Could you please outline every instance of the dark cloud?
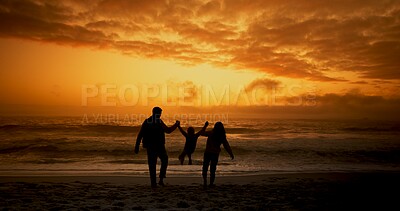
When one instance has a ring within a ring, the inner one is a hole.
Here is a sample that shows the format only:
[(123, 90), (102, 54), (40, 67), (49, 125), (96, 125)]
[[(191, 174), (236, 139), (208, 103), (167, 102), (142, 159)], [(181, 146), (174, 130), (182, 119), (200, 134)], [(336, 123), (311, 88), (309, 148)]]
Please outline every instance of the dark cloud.
[[(58, 15), (51, 14), (44, 16), (47, 18), (38, 18), (18, 12), (13, 13), (11, 12), (0, 12), (0, 36), (5, 37), (14, 37), (34, 40), (51, 42), (76, 46), (102, 46), (107, 45), (111, 42), (113, 38), (112, 34), (107, 35), (101, 31), (94, 30), (90, 30), (84, 27), (77, 25), (71, 25), (60, 22), (49, 21), (45, 19)], [(42, 10), (48, 8), (43, 6)], [(42, 12), (36, 12), (40, 14)]]
[[(323, 95), (316, 95), (311, 98), (305, 95), (300, 98), (298, 96), (294, 97), (288, 97), (280, 101), (286, 101), (286, 103), (277, 105), (268, 105), (256, 106), (252, 105), (245, 107), (230, 108), (231, 111), (235, 111), (235, 114), (241, 114), (248, 116), (252, 116), (258, 118), (262, 117), (277, 118), (317, 118), (322, 119), (326, 118), (345, 119), (358, 119), (362, 118), (383, 119), (397, 120), (400, 113), (399, 109), (400, 105), (400, 98), (398, 97), (385, 98), (381, 96), (372, 96), (359, 93), (338, 94), (330, 93)], [(228, 109), (227, 108), (221, 109), (221, 112)], [(212, 110), (216, 112), (217, 108)]]
[(359, 93), (348, 93), (343, 95), (333, 94), (326, 94), (322, 96), (317, 97), (318, 106), (315, 108), (321, 112), (336, 114), (338, 114), (337, 118), (340, 118), (340, 115), (343, 115), (342, 118), (349, 117), (363, 117), (384, 118), (397, 119), (394, 117), (400, 114), (398, 109), (397, 109), (400, 105), (400, 98), (396, 97), (389, 98), (385, 98), (381, 96), (372, 96), (366, 95)]
[(361, 77), (375, 79), (400, 79), (400, 61), (397, 57), (400, 53), (400, 2), (395, 0), (354, 0), (350, 1), (338, 0), (327, 1), (313, 0), (266, 1), (260, 0), (235, 0), (231, 1), (217, 0), (206, 1), (162, 0), (137, 1), (121, 0), (100, 0), (87, 2), (74, 0), (60, 1), (37, 0), (33, 1), (6, 0), (0, 2), (0, 37), (14, 37), (77, 46), (88, 46), (94, 48), (116, 49), (125, 54), (142, 57), (170, 59), (180, 63), (188, 64), (209, 63), (220, 66), (256, 70), (272, 75), (320, 81), (345, 81), (349, 79), (333, 77), (344, 72), (352, 72)]

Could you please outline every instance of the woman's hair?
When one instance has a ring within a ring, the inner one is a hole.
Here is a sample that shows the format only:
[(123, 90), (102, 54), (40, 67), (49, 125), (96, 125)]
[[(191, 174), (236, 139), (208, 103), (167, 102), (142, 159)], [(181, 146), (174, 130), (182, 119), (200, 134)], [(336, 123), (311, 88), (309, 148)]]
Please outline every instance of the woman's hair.
[(224, 139), (226, 139), (226, 132), (224, 127), (222, 123), (223, 122), (216, 122), (212, 131), (213, 131), (213, 135), (218, 139), (222, 141)]

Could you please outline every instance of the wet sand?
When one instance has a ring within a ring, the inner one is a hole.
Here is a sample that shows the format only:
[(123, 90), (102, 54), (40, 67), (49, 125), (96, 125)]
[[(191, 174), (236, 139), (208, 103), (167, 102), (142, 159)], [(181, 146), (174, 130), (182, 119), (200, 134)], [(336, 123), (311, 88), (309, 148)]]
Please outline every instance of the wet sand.
[(0, 176), (0, 209), (5, 210), (97, 210), (250, 210), (327, 210), (350, 209), (385, 210), (389, 209), (400, 210), (399, 181), (400, 172), (365, 172), (361, 173), (296, 173), (274, 174), (251, 176), (235, 176), (217, 177), (216, 187), (203, 190), (200, 177), (170, 177), (165, 180), (167, 186), (154, 189), (149, 188), (149, 181), (148, 177), (126, 176), (20, 176)]

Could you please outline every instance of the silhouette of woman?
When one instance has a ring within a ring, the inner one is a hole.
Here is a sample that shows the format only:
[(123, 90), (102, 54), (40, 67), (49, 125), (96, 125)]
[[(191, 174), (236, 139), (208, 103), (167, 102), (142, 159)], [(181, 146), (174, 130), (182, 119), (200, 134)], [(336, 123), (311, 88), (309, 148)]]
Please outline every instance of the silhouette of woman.
[(223, 124), (220, 122), (216, 122), (212, 131), (205, 131), (202, 135), (207, 137), (206, 149), (204, 154), (202, 174), (204, 183), (204, 188), (207, 188), (207, 173), (209, 165), (210, 167), (210, 187), (214, 187), (216, 169), (218, 162), (219, 154), (221, 150), (220, 145), (222, 144), (227, 152), (230, 154), (231, 159), (235, 159), (230, 146), (226, 138), (226, 133)]

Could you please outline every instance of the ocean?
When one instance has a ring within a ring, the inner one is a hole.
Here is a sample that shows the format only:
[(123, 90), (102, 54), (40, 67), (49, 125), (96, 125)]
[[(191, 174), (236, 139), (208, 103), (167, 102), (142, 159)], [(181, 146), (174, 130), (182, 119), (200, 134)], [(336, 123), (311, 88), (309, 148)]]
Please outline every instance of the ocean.
[[(219, 175), (251, 175), (286, 172), (338, 172), (361, 171), (400, 171), (400, 121), (383, 121), (366, 119), (354, 120), (315, 120), (263, 119), (227, 118), (223, 122), (227, 132), (227, 137), (235, 155), (235, 159), (231, 160), (225, 150), (221, 152), (217, 173)], [(141, 121), (93, 121), (80, 117), (0, 117), (0, 175), (105, 175), (148, 175), (146, 152), (142, 147), (138, 155), (134, 154), (134, 145)], [(169, 157), (169, 163), (167, 175), (200, 176), (201, 172), (202, 157), (205, 147), (206, 137), (200, 137), (193, 157), (194, 161), (193, 165), (181, 165), (177, 157), (183, 150), (185, 139), (177, 129), (172, 133), (166, 135), (166, 146)], [(190, 122), (198, 132), (204, 122)], [(185, 130), (189, 122), (182, 121), (181, 125)], [(210, 122), (209, 130), (215, 122)], [(165, 121), (171, 125), (173, 121)]]

